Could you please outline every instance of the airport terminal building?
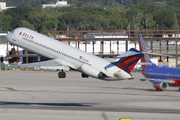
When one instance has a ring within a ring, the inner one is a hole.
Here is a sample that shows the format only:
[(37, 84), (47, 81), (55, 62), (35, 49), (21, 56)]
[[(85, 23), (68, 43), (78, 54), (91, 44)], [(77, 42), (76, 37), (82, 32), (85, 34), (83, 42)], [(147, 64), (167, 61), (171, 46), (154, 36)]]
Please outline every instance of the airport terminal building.
[[(5, 62), (6, 60), (6, 56), (7, 44), (6, 37), (6, 33), (0, 33), (0, 60), (2, 64), (4, 60)], [(10, 49), (10, 46), (9, 47)]]

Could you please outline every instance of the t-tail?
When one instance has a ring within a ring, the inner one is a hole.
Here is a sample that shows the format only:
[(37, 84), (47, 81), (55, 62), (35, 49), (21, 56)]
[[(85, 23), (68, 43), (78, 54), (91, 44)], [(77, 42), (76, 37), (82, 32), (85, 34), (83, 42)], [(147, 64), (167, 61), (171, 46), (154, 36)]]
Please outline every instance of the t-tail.
[[(140, 51), (144, 53), (144, 54), (144, 57), (141, 58), (141, 62), (149, 63), (153, 63), (152, 62), (150, 59), (150, 58), (148, 54), (146, 54), (145, 53), (147, 53), (147, 50), (143, 39), (141, 34), (138, 35), (138, 39), (140, 50)], [(150, 65), (153, 65), (151, 64), (147, 65), (149, 64), (145, 65), (142, 65), (143, 70), (144, 69)]]
[(129, 51), (119, 56), (117, 56), (121, 58), (119, 61), (115, 62), (112, 63), (117, 66), (121, 69), (122, 69), (128, 73), (130, 74), (130, 73), (139, 60), (140, 58), (144, 56), (144, 54), (137, 50), (133, 48), (132, 47)]

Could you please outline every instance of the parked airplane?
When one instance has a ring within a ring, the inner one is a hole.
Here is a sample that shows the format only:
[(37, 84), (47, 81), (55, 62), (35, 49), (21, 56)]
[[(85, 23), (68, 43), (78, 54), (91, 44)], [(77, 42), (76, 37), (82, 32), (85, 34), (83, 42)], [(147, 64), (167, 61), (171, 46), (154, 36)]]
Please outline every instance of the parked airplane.
[(37, 66), (43, 68), (48, 68), (61, 69), (62, 71), (58, 73), (58, 77), (61, 78), (66, 78), (66, 73), (62, 70), (71, 68), (80, 71), (83, 78), (85, 78), (89, 76), (100, 79), (105, 80), (119, 80), (131, 78), (130, 72), (136, 64), (138, 61), (143, 55), (142, 53), (134, 49), (132, 49), (127, 53), (130, 53), (130, 57), (124, 57), (117, 62), (113, 63), (96, 56), (83, 51), (71, 46), (59, 41), (39, 33), (26, 28), (17, 28), (11, 32), (7, 34), (7, 40), (12, 44), (16, 45), (25, 49), (46, 57), (51, 58), (51, 60), (43, 62), (32, 63), (23, 65), (21, 66)]
[[(145, 56), (141, 58), (141, 62), (150, 63), (152, 64), (142, 65), (141, 64), (142, 68), (142, 74), (152, 82), (153, 82), (153, 85), (157, 91), (161, 91), (165, 89), (169, 86), (175, 87), (179, 87), (179, 92), (180, 90), (180, 69), (178, 68), (171, 68), (167, 66), (158, 66), (152, 63), (152, 62), (149, 57), (149, 55), (145, 54), (143, 55)], [(141, 52), (146, 53), (147, 53), (147, 50), (142, 37), (141, 35), (138, 35), (138, 38), (140, 49)]]

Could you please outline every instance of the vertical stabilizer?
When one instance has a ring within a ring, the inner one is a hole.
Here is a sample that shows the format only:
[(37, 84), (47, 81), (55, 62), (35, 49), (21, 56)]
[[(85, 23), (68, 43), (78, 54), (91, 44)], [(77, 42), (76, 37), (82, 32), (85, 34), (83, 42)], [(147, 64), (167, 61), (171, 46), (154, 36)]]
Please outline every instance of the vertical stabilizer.
[(139, 60), (140, 58), (144, 56), (144, 54), (143, 54), (139, 51), (133, 48), (132, 47), (129, 51), (119, 56), (120, 57), (122, 58), (118, 61), (113, 63), (113, 64), (117, 66), (121, 69), (122, 69), (128, 73), (130, 73)]
[[(146, 53), (147, 53), (147, 50), (144, 42), (141, 34), (138, 35), (138, 39), (140, 50), (141, 52)], [(144, 57), (141, 58), (141, 62), (152, 63), (152, 61), (150, 59), (148, 54), (144, 54)], [(145, 68), (149, 65), (142, 65), (143, 68)]]

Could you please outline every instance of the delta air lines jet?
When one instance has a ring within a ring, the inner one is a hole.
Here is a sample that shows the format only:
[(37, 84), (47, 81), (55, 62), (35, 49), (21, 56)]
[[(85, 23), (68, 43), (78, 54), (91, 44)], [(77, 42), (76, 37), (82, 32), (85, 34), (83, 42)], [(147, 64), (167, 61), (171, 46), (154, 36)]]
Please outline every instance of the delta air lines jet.
[(61, 78), (66, 78), (66, 73), (62, 70), (65, 69), (69, 69), (71, 68), (76, 70), (82, 73), (83, 74), (81, 74), (83, 78), (90, 76), (98, 79), (110, 81), (111, 80), (119, 80), (131, 78), (131, 75), (129, 74), (136, 64), (141, 57), (145, 55), (135, 49), (132, 49), (126, 53), (128, 53), (128, 56), (123, 57), (123, 58), (116, 62), (112, 63), (108, 61), (96, 56), (83, 51), (71, 46), (59, 41), (44, 35), (26, 28), (17, 28), (11, 32), (7, 34), (7, 40), (12, 44), (16, 45), (25, 49), (46, 57), (50, 58), (52, 59), (48, 61), (33, 63), (21, 65), (24, 66), (31, 66), (43, 68), (50, 68), (61, 69), (62, 71), (58, 73), (58, 77)]
[[(167, 88), (168, 86), (177, 87), (180, 87), (180, 73), (180, 68), (171, 68), (167, 66), (158, 66), (152, 63), (152, 62), (149, 57), (149, 55), (145, 54), (145, 53), (147, 53), (147, 50), (142, 37), (141, 35), (138, 35), (138, 38), (140, 49), (141, 52), (144, 53), (144, 55), (145, 56), (141, 58), (141, 62), (149, 63), (151, 64), (143, 65), (142, 66), (142, 72), (145, 77), (149, 79), (146, 79), (151, 81), (152, 83), (153, 81), (153, 85), (157, 91), (161, 91)], [(180, 88), (179, 88), (179, 92), (180, 90)]]

